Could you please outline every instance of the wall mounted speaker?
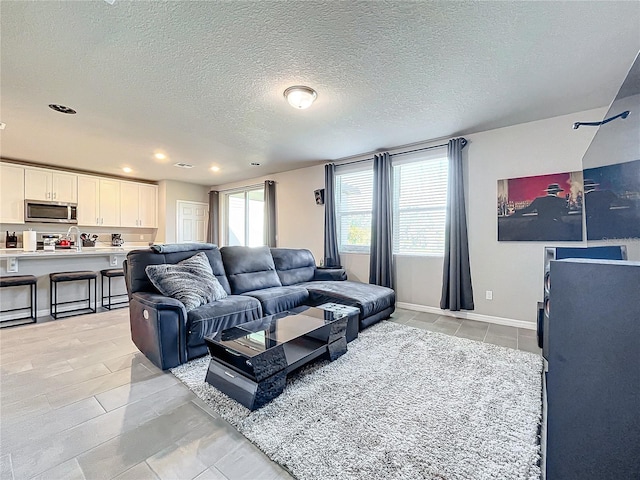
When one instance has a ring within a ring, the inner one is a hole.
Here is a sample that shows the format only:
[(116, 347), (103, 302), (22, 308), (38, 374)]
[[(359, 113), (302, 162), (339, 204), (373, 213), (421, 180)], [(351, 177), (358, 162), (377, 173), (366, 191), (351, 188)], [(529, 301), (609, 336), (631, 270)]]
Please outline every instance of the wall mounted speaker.
[(315, 201), (317, 205), (324, 205), (324, 195), (325, 189), (318, 189), (314, 191), (315, 199)]

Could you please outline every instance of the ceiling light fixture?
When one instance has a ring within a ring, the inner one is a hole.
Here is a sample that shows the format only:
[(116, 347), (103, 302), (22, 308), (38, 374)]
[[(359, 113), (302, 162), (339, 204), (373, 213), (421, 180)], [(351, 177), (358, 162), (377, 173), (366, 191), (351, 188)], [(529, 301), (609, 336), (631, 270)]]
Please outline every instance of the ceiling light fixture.
[(166, 154), (165, 154), (161, 152), (157, 152), (154, 154), (154, 158), (156, 158), (158, 160), (163, 160), (167, 158)]
[(284, 91), (284, 96), (290, 105), (298, 109), (305, 109), (311, 106), (317, 97), (317, 92), (311, 88), (306, 86), (291, 86)]
[(63, 105), (55, 104), (49, 104), (48, 106), (55, 111), (66, 114), (76, 114), (77, 112), (73, 109), (69, 107)]
[(4, 130), (6, 128), (6, 124), (1, 122), (0, 123), (0, 130)]
[(133, 170), (129, 167), (122, 167), (124, 168), (122, 170), (126, 173), (131, 173)]
[(218, 172), (220, 169), (221, 168), (217, 166), (213, 166), (209, 169), (214, 172)]

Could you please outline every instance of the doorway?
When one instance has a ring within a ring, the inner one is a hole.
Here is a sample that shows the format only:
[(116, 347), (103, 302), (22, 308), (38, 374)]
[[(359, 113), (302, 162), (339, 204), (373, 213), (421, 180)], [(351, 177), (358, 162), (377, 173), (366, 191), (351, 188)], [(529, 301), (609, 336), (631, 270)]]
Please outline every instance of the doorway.
[(192, 242), (206, 242), (209, 211), (208, 204), (204, 203), (180, 200), (177, 200), (176, 208), (177, 214), (176, 235), (177, 243)]

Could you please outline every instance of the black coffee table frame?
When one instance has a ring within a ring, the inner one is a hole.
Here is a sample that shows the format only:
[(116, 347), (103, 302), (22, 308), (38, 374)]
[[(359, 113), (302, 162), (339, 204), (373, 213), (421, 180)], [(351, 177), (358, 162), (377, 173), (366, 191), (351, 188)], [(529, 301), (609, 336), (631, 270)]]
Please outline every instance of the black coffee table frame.
[(346, 332), (349, 315), (328, 311), (311, 307), (297, 312), (284, 312), (230, 328), (205, 339), (207, 346), (212, 357), (206, 377), (207, 382), (251, 410), (259, 408), (281, 394), (285, 388), (287, 374), (321, 357), (328, 358), (331, 362), (347, 352)]

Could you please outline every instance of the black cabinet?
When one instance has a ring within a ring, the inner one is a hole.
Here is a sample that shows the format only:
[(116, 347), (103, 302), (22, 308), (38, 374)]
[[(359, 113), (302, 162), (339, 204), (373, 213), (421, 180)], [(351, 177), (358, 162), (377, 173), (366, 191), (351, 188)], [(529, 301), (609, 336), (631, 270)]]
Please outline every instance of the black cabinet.
[(543, 438), (543, 462), (547, 480), (567, 480), (640, 479), (640, 262), (574, 259), (551, 262), (550, 277), (550, 308), (548, 338), (549, 353), (545, 383), (546, 404), (544, 411), (546, 427), (546, 446)]

